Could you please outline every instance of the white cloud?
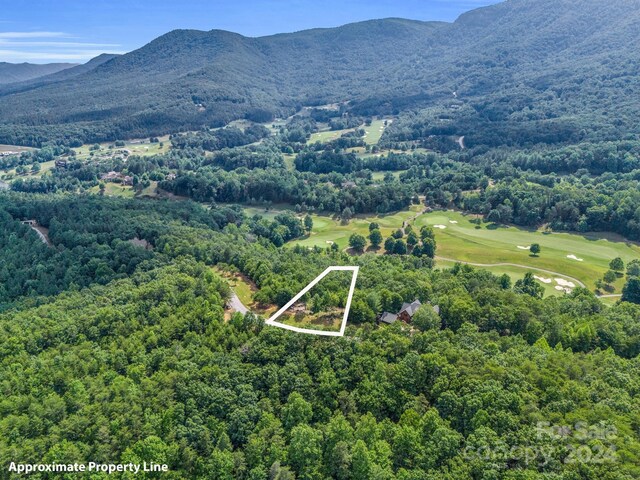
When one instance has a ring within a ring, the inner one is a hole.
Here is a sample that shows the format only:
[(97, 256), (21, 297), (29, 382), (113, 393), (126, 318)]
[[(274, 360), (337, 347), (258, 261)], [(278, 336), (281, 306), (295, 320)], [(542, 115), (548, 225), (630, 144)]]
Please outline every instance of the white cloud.
[(66, 37), (70, 36), (62, 32), (36, 31), (30, 32), (0, 32), (0, 38), (9, 38), (14, 39), (27, 38), (53, 38)]
[[(45, 52), (30, 52), (18, 50), (6, 50), (0, 49), (0, 61), (15, 62), (31, 61), (34, 62), (62, 62), (73, 61), (78, 62), (87, 61), (105, 52), (104, 50), (86, 50), (79, 52), (55, 52), (51, 51)], [(114, 51), (108, 52), (117, 54), (126, 52)]]
[(86, 42), (65, 32), (39, 31), (26, 31), (22, 32), (14, 31), (0, 31), (0, 61), (15, 62), (33, 62), (37, 63), (58, 62), (84, 62), (105, 52), (114, 53), (125, 53), (116, 50), (122, 46), (118, 44)]
[(11, 41), (3, 40), (0, 36), (0, 47), (41, 47), (43, 46), (60, 47), (105, 48), (109, 48), (120, 47), (120, 44), (108, 44), (76, 42), (61, 42), (53, 41), (49, 42), (45, 41), (39, 41), (35, 42), (29, 41)]

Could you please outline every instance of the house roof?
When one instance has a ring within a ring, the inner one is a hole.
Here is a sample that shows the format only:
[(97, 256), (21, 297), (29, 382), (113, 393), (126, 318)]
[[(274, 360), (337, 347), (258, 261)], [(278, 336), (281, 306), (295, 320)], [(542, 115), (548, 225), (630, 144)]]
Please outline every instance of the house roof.
[(384, 312), (380, 318), (380, 321), (384, 323), (390, 324), (394, 323), (397, 319), (398, 315), (387, 312)]
[(411, 317), (412, 317), (422, 304), (419, 300), (415, 300), (414, 302), (410, 303), (404, 303), (401, 308), (399, 312), (399, 314), (405, 312)]

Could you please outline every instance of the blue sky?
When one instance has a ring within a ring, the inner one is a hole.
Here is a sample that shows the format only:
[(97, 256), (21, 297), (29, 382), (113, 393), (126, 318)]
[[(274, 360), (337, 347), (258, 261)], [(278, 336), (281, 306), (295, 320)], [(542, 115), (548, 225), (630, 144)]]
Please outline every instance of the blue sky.
[(330, 27), (373, 18), (400, 17), (422, 20), (435, 20), (452, 21), (465, 11), (496, 3), (500, 0), (153, 0), (7, 0), (0, 12), (0, 61), (41, 63), (58, 62), (82, 63), (101, 53), (124, 53), (140, 47), (160, 35), (176, 28), (188, 28), (204, 30), (219, 29), (229, 30), (249, 36), (258, 36), (317, 27)]

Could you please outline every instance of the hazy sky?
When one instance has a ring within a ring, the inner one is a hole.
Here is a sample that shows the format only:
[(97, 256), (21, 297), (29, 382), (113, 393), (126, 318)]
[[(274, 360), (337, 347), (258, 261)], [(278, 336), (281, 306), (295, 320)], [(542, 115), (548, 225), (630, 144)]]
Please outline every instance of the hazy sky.
[(160, 35), (176, 28), (187, 28), (204, 30), (219, 29), (229, 30), (249, 36), (258, 36), (317, 27), (330, 27), (372, 18), (399, 17), (415, 19), (452, 21), (465, 11), (496, 3), (500, 0), (251, 0), (6, 0), (0, 12), (0, 61), (16, 63), (83, 62), (101, 53), (123, 53), (140, 47)]

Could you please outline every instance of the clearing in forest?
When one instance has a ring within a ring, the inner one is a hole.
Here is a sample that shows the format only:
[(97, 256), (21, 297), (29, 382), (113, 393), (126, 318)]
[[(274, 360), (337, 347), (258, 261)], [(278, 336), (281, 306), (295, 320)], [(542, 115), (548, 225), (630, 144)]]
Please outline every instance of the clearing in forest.
[(301, 333), (329, 336), (342, 336), (344, 333), (357, 278), (358, 267), (333, 266), (328, 268), (311, 282), (270, 318), (265, 324)]

